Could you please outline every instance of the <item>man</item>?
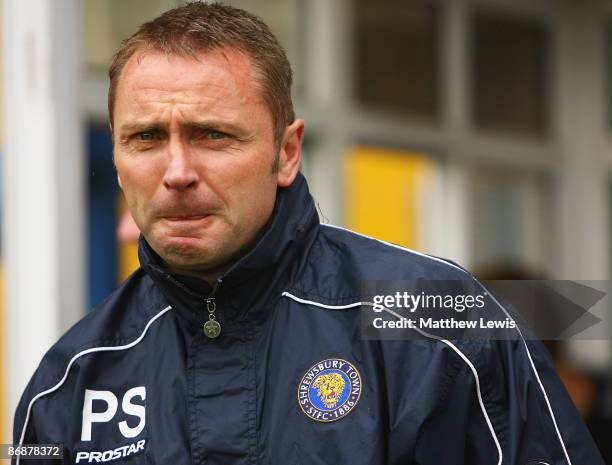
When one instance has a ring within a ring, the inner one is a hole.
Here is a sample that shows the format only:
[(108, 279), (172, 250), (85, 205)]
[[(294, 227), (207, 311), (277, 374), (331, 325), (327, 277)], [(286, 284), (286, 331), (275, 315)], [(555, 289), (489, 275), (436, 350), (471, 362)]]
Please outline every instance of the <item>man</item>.
[(65, 463), (230, 464), (518, 464), (602, 464), (598, 453), (539, 344), (518, 337), (501, 341), (443, 340), (435, 337), (407, 340), (368, 340), (362, 335), (360, 312), (372, 303), (363, 283), (385, 280), (455, 280), (473, 289), (477, 282), (455, 265), (320, 223), (305, 180), (299, 173), (304, 121), (294, 118), (290, 95), (291, 71), (284, 52), (266, 26), (246, 12), (217, 4), (194, 3), (170, 11), (144, 25), (122, 45), (110, 68), (109, 106), (118, 179), (142, 235), (139, 253), (142, 268), (95, 310), (68, 332), (45, 357), (26, 390), (15, 414), (15, 443), (62, 443)]

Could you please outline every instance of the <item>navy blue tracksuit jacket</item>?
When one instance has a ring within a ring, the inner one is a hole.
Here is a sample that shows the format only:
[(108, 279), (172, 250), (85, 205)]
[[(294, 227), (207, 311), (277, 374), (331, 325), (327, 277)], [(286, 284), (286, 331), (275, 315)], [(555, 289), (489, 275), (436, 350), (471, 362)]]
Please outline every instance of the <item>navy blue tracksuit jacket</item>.
[[(518, 337), (501, 340), (446, 340), (422, 338), (407, 340), (368, 340), (362, 336), (360, 313), (371, 296), (363, 295), (364, 280), (460, 280), (479, 286), (470, 275), (453, 264), (320, 223), (305, 180), (300, 174), (291, 187), (280, 190), (272, 219), (256, 247), (221, 277), (213, 288), (196, 279), (170, 275), (144, 239), (139, 246), (141, 268), (97, 308), (68, 331), (45, 356), (26, 389), (14, 417), (14, 442), (19, 443), (64, 444), (63, 463), (174, 464), (395, 465), (603, 465), (598, 451), (539, 342)], [(202, 329), (212, 304), (222, 329), (218, 338), (207, 338)], [(46, 463), (20, 458), (19, 464)]]

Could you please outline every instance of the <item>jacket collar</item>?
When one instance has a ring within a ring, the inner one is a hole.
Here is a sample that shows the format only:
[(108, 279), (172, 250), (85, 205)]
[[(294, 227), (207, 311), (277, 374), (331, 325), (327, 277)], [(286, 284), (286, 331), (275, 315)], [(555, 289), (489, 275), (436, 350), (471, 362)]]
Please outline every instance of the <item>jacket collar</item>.
[(279, 188), (274, 210), (265, 232), (253, 249), (233, 265), (218, 281), (214, 289), (205, 281), (194, 277), (171, 275), (160, 258), (141, 235), (139, 243), (139, 259), (142, 267), (151, 277), (174, 308), (190, 320), (201, 324), (205, 319), (206, 313), (204, 309), (206, 298), (213, 297), (217, 300), (218, 314), (222, 321), (256, 314), (273, 295), (278, 294), (296, 278), (318, 230), (319, 219), (305, 179), (299, 172), (294, 182), (287, 188)]

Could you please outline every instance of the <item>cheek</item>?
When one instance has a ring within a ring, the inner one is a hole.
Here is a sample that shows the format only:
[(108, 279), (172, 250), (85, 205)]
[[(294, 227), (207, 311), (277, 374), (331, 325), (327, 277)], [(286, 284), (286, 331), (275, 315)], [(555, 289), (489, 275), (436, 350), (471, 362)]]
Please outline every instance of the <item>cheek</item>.
[[(261, 194), (271, 190), (275, 191), (276, 182), (275, 177), (272, 173), (273, 157), (263, 155), (259, 154), (255, 155), (244, 154), (244, 157), (240, 156), (232, 160), (225, 160), (218, 165), (215, 169), (210, 169), (209, 174), (214, 172), (223, 185), (223, 190), (232, 197), (240, 197), (243, 201), (254, 202), (258, 198), (252, 198), (247, 195), (259, 192)], [(214, 183), (214, 179), (210, 179), (211, 183)]]
[(228, 177), (227, 182), (230, 187), (229, 192), (231, 192), (235, 200), (239, 200), (251, 208), (268, 203), (276, 190), (276, 183), (275, 178), (271, 171), (271, 167), (269, 164), (261, 165), (255, 166), (251, 165), (246, 168), (234, 173)]
[(163, 169), (159, 163), (154, 163), (154, 160), (123, 160), (116, 164), (118, 173), (122, 182), (123, 190), (137, 195), (150, 191), (155, 188), (155, 184), (158, 180)]
[(133, 201), (134, 198), (141, 189), (139, 185), (139, 179), (129, 173), (119, 171), (119, 175), (121, 179), (122, 189), (128, 201)]
[(271, 171), (273, 158), (260, 154), (256, 154), (245, 152), (234, 157), (223, 159), (220, 158), (217, 167), (225, 176), (229, 178), (233, 177), (241, 179), (259, 179), (266, 175), (270, 175)]
[(152, 177), (148, 175), (148, 173), (140, 171), (139, 172), (123, 171), (119, 170), (119, 174), (122, 182), (122, 190), (126, 199), (128, 206), (135, 216), (139, 216), (143, 214), (142, 210), (144, 209), (154, 195), (155, 189), (155, 185), (152, 181)]
[(228, 207), (228, 216), (231, 222), (238, 228), (249, 234), (252, 230), (260, 228), (267, 220), (273, 209), (276, 192), (276, 185), (272, 176), (268, 170), (263, 173), (257, 173), (257, 176), (252, 169), (246, 171), (246, 175), (238, 177), (236, 172), (233, 177), (229, 177), (224, 184), (228, 187), (225, 189), (225, 202)]

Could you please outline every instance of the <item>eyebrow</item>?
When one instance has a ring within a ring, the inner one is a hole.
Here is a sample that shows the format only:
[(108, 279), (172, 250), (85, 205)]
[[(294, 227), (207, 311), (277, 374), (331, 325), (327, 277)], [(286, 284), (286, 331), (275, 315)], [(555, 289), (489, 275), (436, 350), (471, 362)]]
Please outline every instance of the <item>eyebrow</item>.
[(120, 133), (127, 133), (143, 131), (148, 130), (155, 130), (162, 129), (163, 125), (156, 123), (128, 123), (130, 124), (125, 124), (119, 127), (118, 129)]
[(237, 133), (244, 133), (245, 129), (239, 125), (227, 122), (201, 121), (203, 122), (190, 122), (186, 123), (182, 126), (190, 130), (209, 131), (219, 131)]
[[(242, 126), (230, 122), (212, 121), (201, 121), (199, 122), (187, 122), (181, 125), (181, 127), (191, 130), (211, 131), (214, 130), (234, 132), (242, 135), (246, 131)], [(167, 126), (164, 124), (156, 122), (144, 123), (128, 123), (119, 127), (118, 132), (121, 134), (132, 133), (144, 131), (159, 130), (164, 130)]]

